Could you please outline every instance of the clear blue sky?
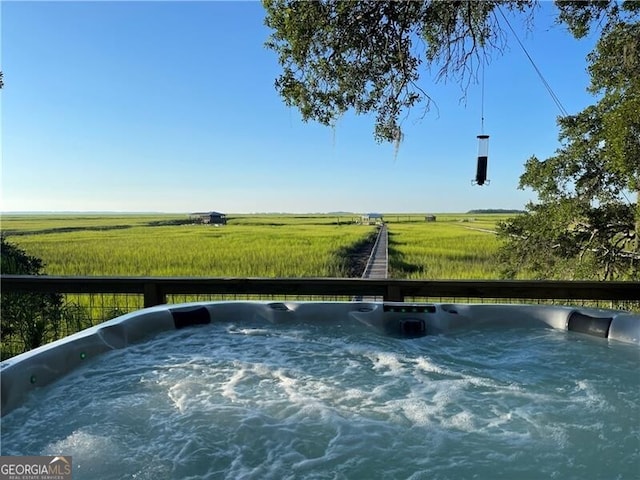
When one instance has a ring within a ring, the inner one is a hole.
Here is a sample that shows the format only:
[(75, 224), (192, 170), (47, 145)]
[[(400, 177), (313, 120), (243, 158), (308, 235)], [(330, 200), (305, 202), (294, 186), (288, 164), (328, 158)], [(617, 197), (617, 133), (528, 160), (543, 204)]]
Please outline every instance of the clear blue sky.
[[(490, 134), (489, 186), (473, 186), (480, 126), (480, 86), (470, 86), (465, 106), (459, 85), (435, 83), (426, 71), (421, 83), (439, 106), (423, 117), (420, 109), (413, 110), (404, 124), (405, 138), (396, 156), (392, 145), (375, 143), (372, 117), (346, 114), (334, 129), (301, 121), (298, 111), (284, 105), (273, 86), (280, 69), (275, 53), (263, 47), (270, 30), (263, 24), (264, 12), (259, 2), (1, 2), (2, 64), (6, 82), (2, 94), (2, 211), (129, 211), (184, 212), (214, 210), (232, 213), (353, 211), (358, 212), (462, 212), (475, 208), (522, 208), (535, 195), (516, 189), (526, 159), (535, 154), (544, 159), (558, 148), (557, 108), (513, 37), (504, 56), (495, 58), (485, 72), (485, 133)], [(522, 22), (510, 17), (524, 44), (568, 112), (574, 114), (595, 101), (585, 90), (588, 84), (585, 55), (594, 48), (594, 37), (577, 41), (561, 26), (554, 24), (554, 5), (547, 1), (537, 13), (533, 32), (526, 33)]]

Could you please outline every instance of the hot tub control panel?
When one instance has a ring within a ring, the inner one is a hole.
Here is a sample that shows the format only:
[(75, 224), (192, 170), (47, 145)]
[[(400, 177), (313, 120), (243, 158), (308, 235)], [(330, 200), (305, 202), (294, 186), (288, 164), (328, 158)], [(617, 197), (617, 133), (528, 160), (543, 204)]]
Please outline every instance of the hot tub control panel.
[(426, 316), (436, 313), (436, 306), (432, 304), (421, 304), (389, 303), (383, 303), (383, 318), (382, 325), (384, 330), (388, 335), (402, 337), (414, 338), (424, 336), (428, 334), (428, 324), (425, 320)]

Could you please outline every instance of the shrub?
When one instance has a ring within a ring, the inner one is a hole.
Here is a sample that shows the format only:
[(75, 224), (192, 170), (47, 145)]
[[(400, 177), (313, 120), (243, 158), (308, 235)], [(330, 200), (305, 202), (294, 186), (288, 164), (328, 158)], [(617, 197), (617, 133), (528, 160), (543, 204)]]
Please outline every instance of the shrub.
[[(62, 317), (63, 298), (60, 294), (42, 293), (1, 293), (0, 314), (2, 321), (2, 327), (0, 331), (0, 339), (2, 343), (1, 355), (3, 359), (9, 356), (38, 347), (50, 339), (58, 338)], [(2, 274), (41, 275), (44, 266), (42, 260), (36, 257), (28, 255), (26, 252), (6, 241), (5, 236), (0, 236), (0, 270)]]

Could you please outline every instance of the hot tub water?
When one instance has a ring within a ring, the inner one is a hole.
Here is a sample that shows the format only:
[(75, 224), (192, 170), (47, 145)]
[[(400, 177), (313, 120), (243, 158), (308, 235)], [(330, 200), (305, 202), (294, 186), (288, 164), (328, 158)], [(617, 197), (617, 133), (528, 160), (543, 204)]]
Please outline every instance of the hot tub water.
[(73, 455), (74, 479), (157, 478), (295, 479), (302, 478), (402, 478), (413, 479), (634, 478), (640, 469), (640, 353), (636, 345), (610, 344), (605, 340), (552, 329), (512, 328), (469, 330), (412, 339), (390, 337), (344, 325), (268, 325), (243, 321), (208, 325), (163, 332), (148, 341), (105, 354), (84, 364), (59, 382), (32, 392), (25, 403), (2, 418), (2, 455), (53, 454)]

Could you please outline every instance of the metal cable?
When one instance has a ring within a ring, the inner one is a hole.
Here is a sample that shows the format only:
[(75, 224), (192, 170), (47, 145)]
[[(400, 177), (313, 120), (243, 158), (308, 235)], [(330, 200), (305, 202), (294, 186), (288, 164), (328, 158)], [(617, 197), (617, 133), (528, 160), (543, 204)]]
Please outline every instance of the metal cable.
[(537, 73), (543, 84), (556, 104), (560, 111), (563, 116), (567, 116), (569, 115), (563, 106), (560, 100), (544, 77), (539, 69), (526, 49), (513, 28), (499, 5), (497, 5), (498, 10), (507, 24), (517, 41)]

